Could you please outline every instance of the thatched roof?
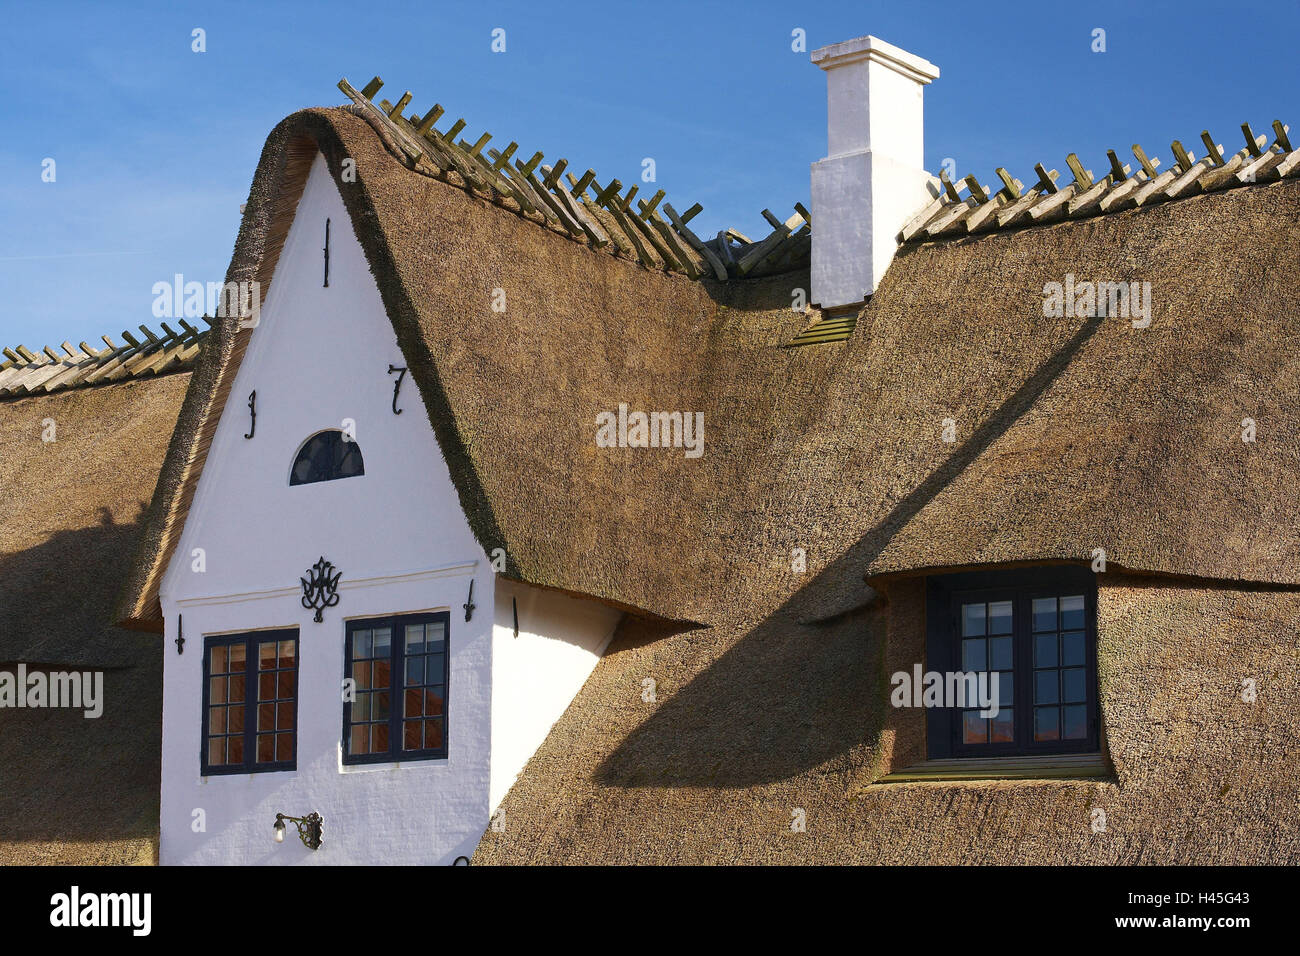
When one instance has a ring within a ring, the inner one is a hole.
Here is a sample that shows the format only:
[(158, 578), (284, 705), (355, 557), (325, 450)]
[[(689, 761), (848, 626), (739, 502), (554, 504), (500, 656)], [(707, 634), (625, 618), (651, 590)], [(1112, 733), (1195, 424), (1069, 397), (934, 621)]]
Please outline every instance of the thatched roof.
[[(747, 281), (694, 281), (596, 251), (447, 179), (418, 171), (377, 122), (355, 107), (295, 113), (271, 134), (258, 169), (228, 279), (269, 278), (314, 151), (322, 150), (337, 180), (341, 158), (355, 158), (358, 182), (339, 186), (474, 529), (485, 549), (505, 548), (511, 576), (680, 620), (707, 621), (731, 601), (739, 574), (754, 588), (790, 589), (789, 549), (806, 546), (813, 567), (834, 568), (842, 595), (823, 593), (808, 614), (832, 613), (860, 602), (863, 576), (1004, 561), (1087, 560), (1099, 546), (1121, 568), (1207, 578), (1297, 584), (1300, 501), (1275, 495), (1297, 471), (1296, 413), (1284, 400), (1294, 389), (1296, 341), (1281, 318), (1294, 311), (1296, 292), (1284, 268), (1300, 251), (1296, 178), (1060, 223), (902, 249), (847, 344), (781, 349), (818, 317), (791, 312), (794, 289), (808, 287), (805, 270)], [(222, 399), (248, 339), (225, 326), (202, 358), (163, 474), (122, 616), (157, 627), (157, 583), (188, 506)], [(655, 450), (597, 448), (594, 416), (621, 403), (637, 408), (704, 412), (706, 451), (700, 460)], [(1044, 318), (1043, 288), (1067, 275), (1152, 283), (1153, 324), (1137, 330), (1125, 319)], [(1241, 442), (1241, 420), (1258, 421), (1258, 442)], [(507, 289), (508, 311), (491, 310), (491, 289)], [(945, 418), (955, 420), (956, 443), (940, 440)]]
[[(821, 317), (790, 311), (807, 269), (742, 280), (697, 279), (598, 249), (443, 171), (427, 169), (368, 106), (298, 112), (271, 133), (256, 174), (228, 280), (259, 279), (265, 291), (316, 150), (333, 172), (474, 531), (485, 549), (505, 548), (511, 576), (638, 610), (506, 800), (506, 835), (488, 834), (480, 859), (739, 859), (978, 860), (1007, 846), (974, 838), (982, 820), (1050, 821), (1018, 836), (1022, 859), (1043, 861), (1080, 850), (1089, 832), (1067, 823), (1112, 784), (1008, 785), (963, 794), (920, 788), (846, 807), (846, 795), (892, 755), (880, 704), (887, 647), (877, 591), (889, 602), (888, 628), (916, 624), (916, 575), (931, 569), (1091, 559), (1097, 547), (1107, 552), (1108, 669), (1103, 693), (1112, 760), (1134, 803), (1112, 803), (1172, 848), (1189, 835), (1172, 802), (1203, 791), (1218, 817), (1250, 832), (1256, 862), (1292, 852), (1271, 831), (1267, 809), (1295, 788), (1278, 764), (1279, 742), (1295, 738), (1294, 713), (1270, 709), (1261, 728), (1214, 697), (1164, 739), (1127, 702), (1154, 659), (1162, 669), (1154, 706), (1176, 710), (1180, 687), (1236, 681), (1238, 659), (1284, 683), (1294, 679), (1284, 651), (1300, 582), (1300, 412), (1294, 410), (1300, 342), (1285, 318), (1300, 311), (1300, 178), (1264, 182), (1015, 229), (905, 245), (844, 342), (784, 349)], [(121, 614), (134, 625), (158, 627), (157, 586), (184, 520), (217, 418), (249, 339), (230, 325), (217, 327), (196, 369), (152, 506)], [(599, 449), (595, 417), (625, 402), (634, 409), (703, 412), (706, 446), (698, 460), (668, 449)], [(1126, 318), (1045, 317), (1044, 286), (1068, 278), (1151, 283), (1152, 324), (1138, 329)], [(756, 819), (787, 835), (790, 807), (806, 807), (821, 836), (801, 844), (754, 836)], [(1137, 835), (1091, 858), (1141, 860), (1154, 844)], [(661, 703), (647, 711), (639, 694), (644, 676), (658, 681)], [(1242, 733), (1200, 749), (1198, 738), (1228, 725)], [(356, 160), (357, 182), (339, 178), (341, 159)], [(507, 290), (507, 311), (491, 310), (494, 288)], [(792, 548), (806, 552), (807, 572), (792, 571)], [(1215, 644), (1197, 647), (1198, 626), (1214, 629)], [(1245, 418), (1256, 422), (1256, 442), (1241, 441)], [(1207, 854), (1229, 860), (1240, 841)], [(1144, 640), (1143, 658), (1118, 652)]]
[(156, 637), (113, 628), (112, 611), (137, 543), (141, 519), (152, 494), (190, 375), (183, 372), (76, 388), (64, 386), (52, 394), (0, 400), (0, 484), (6, 496), (0, 528), (0, 667), (11, 672), (19, 661), (31, 669), (104, 670), (104, 713), (97, 719), (85, 719), (80, 711), (0, 708), (0, 862), (151, 862), (157, 835), (162, 650)]

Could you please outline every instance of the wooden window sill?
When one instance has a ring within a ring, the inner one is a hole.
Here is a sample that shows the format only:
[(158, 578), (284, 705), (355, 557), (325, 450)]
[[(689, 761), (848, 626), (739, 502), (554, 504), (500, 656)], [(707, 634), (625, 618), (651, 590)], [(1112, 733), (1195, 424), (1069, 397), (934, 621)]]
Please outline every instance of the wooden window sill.
[(1099, 780), (1113, 782), (1114, 775), (1104, 756), (1099, 754), (1055, 755), (928, 760), (890, 773), (872, 783), (870, 787), (911, 783), (976, 783), (998, 781), (1048, 781)]

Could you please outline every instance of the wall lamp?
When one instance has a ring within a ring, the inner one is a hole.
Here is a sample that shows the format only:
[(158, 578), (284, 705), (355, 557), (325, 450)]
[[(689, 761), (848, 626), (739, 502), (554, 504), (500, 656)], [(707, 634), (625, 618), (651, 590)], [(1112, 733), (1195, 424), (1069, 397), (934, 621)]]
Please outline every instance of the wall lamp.
[(318, 849), (322, 843), (322, 830), (323, 820), (319, 813), (313, 812), (304, 817), (293, 817), (277, 812), (274, 827), (274, 841), (282, 844), (286, 830), (285, 821), (293, 822), (296, 826), (300, 839), (305, 846), (312, 850)]

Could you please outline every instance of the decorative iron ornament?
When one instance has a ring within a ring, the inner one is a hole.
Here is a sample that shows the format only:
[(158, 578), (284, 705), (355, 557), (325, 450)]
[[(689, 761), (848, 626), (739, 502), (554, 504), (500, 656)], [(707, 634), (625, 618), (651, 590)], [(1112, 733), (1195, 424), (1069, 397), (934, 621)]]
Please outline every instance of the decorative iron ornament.
[(473, 611), (476, 607), (473, 601), (473, 592), (474, 582), (472, 577), (469, 586), (469, 593), (467, 602), (463, 606), (465, 613), (465, 621), (470, 622)]
[(282, 842), (286, 821), (294, 823), (303, 844), (313, 851), (318, 849), (322, 844), (323, 819), (319, 813), (313, 812), (303, 817), (294, 817), (277, 812), (274, 828), (276, 835), (276, 842)]
[(174, 640), (177, 647), (178, 655), (183, 653), (183, 646), (185, 642), (185, 638), (183, 636), (183, 615), (178, 614), (177, 638)]
[(340, 599), (337, 589), (341, 575), (322, 555), (308, 572), (308, 577), (299, 578), (304, 593), (300, 603), (306, 609), (315, 610), (314, 622), (321, 623), (323, 619), (322, 614), (324, 609), (338, 604)]
[(513, 635), (516, 639), (519, 635), (519, 623), (517, 607), (517, 599), (512, 596), (512, 605), (513, 615), (514, 631)]
[(324, 281), (323, 286), (329, 288), (329, 254), (330, 232), (330, 220), (327, 216), (325, 231), (325, 245), (323, 249), (324, 257)]
[(403, 412), (397, 408), (397, 403), (399, 391), (404, 377), (407, 371), (407, 367), (397, 367), (390, 364), (387, 371), (390, 375), (395, 372), (399, 373), (394, 385), (394, 389), (392, 405), (392, 409), (394, 413), (399, 415)]
[(253, 390), (250, 394), (248, 402), (248, 406), (250, 411), (250, 432), (243, 436), (247, 439), (253, 439), (255, 432), (256, 408), (255, 409), (256, 395), (256, 390)]

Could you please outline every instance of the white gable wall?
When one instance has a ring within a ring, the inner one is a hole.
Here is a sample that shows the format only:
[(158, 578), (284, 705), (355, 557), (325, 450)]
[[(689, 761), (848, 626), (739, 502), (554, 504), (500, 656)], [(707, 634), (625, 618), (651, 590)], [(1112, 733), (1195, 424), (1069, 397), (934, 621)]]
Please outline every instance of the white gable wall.
[[(446, 864), (473, 851), (495, 808), (596, 664), (621, 614), (599, 603), (498, 579), (469, 528), (417, 389), (408, 374), (393, 414), (393, 366), (405, 364), (373, 278), (323, 158), (316, 157), (274, 275), (251, 340), (220, 421), (184, 529), (159, 593), (165, 618), (161, 824), (162, 864)], [(345, 621), (441, 609), (449, 612), (448, 759), (343, 766), (341, 749)], [(299, 633), (296, 770), (203, 776), (200, 766), (204, 636), (296, 627)], [(306, 439), (322, 429), (342, 427), (351, 418), (366, 470), (362, 476), (298, 486), (288, 484), (293, 458)], [(324, 611), (322, 624), (301, 604), (299, 578), (322, 555), (342, 573), (339, 604)], [(276, 812), (299, 817), (314, 811), (324, 816), (323, 848), (314, 852), (302, 846), (291, 827), (282, 845), (272, 841)], [(322, 287), (325, 219), (330, 218), (330, 286)], [(255, 434), (249, 439), (248, 393), (257, 391)], [(467, 623), (464, 608), (472, 578), (476, 609)], [(512, 596), (519, 602), (520, 634), (514, 635)], [(175, 652), (179, 618), (183, 618), (184, 652)]]
[[(213, 442), (182, 537), (160, 591), (166, 623), (161, 825), (162, 863), (446, 863), (472, 851), (488, 822), (493, 575), (470, 530), (415, 385), (407, 374), (393, 415), (390, 365), (406, 365), (366, 261), (325, 163), (318, 154), (277, 266), (253, 336)], [(340, 765), (344, 620), (442, 608), (450, 610), (449, 759), (350, 767)], [(295, 626), (300, 629), (297, 771), (200, 777), (203, 635)], [(364, 476), (291, 487), (287, 482), (294, 455), (309, 435), (353, 418), (365, 466)], [(299, 578), (322, 554), (342, 572), (341, 600), (318, 625), (300, 602)], [(324, 816), (324, 846), (313, 854), (290, 833), (282, 846), (271, 841), (275, 812), (299, 816), (315, 810)], [(330, 288), (322, 287), (325, 218), (330, 218)], [(468, 624), (462, 609), (473, 575), (478, 610)], [(256, 435), (249, 441), (248, 393), (257, 389)], [(182, 613), (186, 646), (178, 656), (175, 645), (177, 615)], [(193, 571), (195, 548), (203, 548), (206, 571)], [(194, 832), (196, 808), (204, 811), (206, 832)]]

